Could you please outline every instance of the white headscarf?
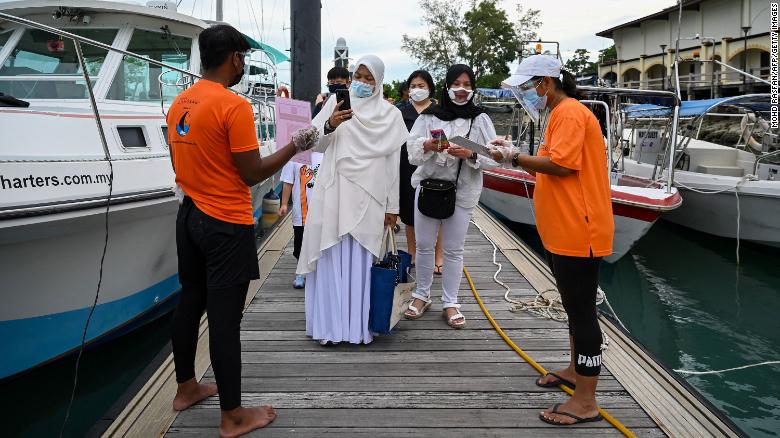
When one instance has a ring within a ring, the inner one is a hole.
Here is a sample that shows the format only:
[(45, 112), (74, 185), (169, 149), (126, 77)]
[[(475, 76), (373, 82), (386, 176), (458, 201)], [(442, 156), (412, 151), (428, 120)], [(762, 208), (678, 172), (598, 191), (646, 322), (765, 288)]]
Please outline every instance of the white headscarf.
[[(342, 122), (333, 133), (329, 134), (330, 147), (335, 155), (335, 172), (363, 188), (382, 205), (387, 198), (390, 182), (383, 175), (395, 175), (388, 171), (386, 161), (378, 158), (388, 156), (399, 150), (408, 137), (408, 132), (399, 110), (385, 100), (382, 95), (383, 90), (384, 64), (376, 55), (365, 55), (356, 62), (356, 71), (362, 64), (371, 72), (376, 82), (373, 94), (365, 98), (359, 98), (350, 92), (350, 101), (353, 112), (352, 119)], [(332, 95), (311, 123), (324, 134), (324, 125), (331, 115), (336, 105), (336, 96)], [(319, 181), (327, 187), (334, 182), (331, 177), (329, 181)]]

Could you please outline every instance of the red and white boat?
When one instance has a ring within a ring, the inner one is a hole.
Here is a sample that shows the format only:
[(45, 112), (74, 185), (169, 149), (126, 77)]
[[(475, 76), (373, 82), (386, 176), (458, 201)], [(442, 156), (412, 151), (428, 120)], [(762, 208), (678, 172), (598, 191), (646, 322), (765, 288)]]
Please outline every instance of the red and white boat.
[[(669, 194), (659, 183), (652, 183), (645, 179), (613, 174), (611, 189), (615, 229), (612, 255), (604, 259), (608, 262), (615, 262), (628, 252), (638, 240), (646, 234), (662, 213), (675, 209), (682, 204), (682, 198), (675, 187)], [(522, 170), (498, 168), (484, 170), (483, 190), (480, 200), (482, 204), (511, 221), (536, 226), (535, 213), (533, 209), (533, 195), (535, 184), (535, 177)]]

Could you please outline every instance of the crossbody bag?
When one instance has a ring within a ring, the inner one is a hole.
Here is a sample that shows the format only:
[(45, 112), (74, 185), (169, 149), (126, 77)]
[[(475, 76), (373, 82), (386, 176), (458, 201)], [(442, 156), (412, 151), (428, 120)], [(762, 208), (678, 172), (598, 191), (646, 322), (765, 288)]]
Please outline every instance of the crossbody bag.
[[(432, 218), (441, 220), (449, 218), (454, 214), (456, 201), (457, 184), (464, 160), (460, 158), (455, 181), (450, 181), (430, 178), (420, 181), (420, 190), (418, 195), (417, 206), (418, 210), (424, 215)], [(466, 138), (470, 137), (473, 120), (471, 120), (469, 126)]]

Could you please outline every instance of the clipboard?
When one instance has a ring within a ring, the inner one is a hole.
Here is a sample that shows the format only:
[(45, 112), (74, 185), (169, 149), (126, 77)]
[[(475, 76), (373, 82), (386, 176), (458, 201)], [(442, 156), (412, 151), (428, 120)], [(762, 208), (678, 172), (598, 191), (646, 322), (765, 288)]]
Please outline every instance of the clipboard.
[(491, 158), (490, 150), (485, 146), (470, 140), (462, 136), (457, 136), (449, 139), (450, 144), (454, 144), (463, 147), (486, 157)]

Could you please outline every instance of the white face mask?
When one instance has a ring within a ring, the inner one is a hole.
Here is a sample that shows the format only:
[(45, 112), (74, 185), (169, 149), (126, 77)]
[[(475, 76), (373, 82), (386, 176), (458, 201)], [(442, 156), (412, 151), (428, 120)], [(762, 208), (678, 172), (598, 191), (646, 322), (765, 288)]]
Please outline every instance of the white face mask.
[[(448, 88), (448, 94), (452, 102), (457, 105), (464, 105), (469, 102), (473, 95), (473, 90), (469, 90), (462, 87), (457, 88)], [(462, 102), (456, 101), (456, 92), (466, 92), (468, 93), (466, 97), (465, 101)]]
[(415, 88), (410, 90), (409, 94), (411, 99), (415, 102), (421, 102), (429, 97), (429, 93), (430, 94), (428, 90), (423, 88)]

